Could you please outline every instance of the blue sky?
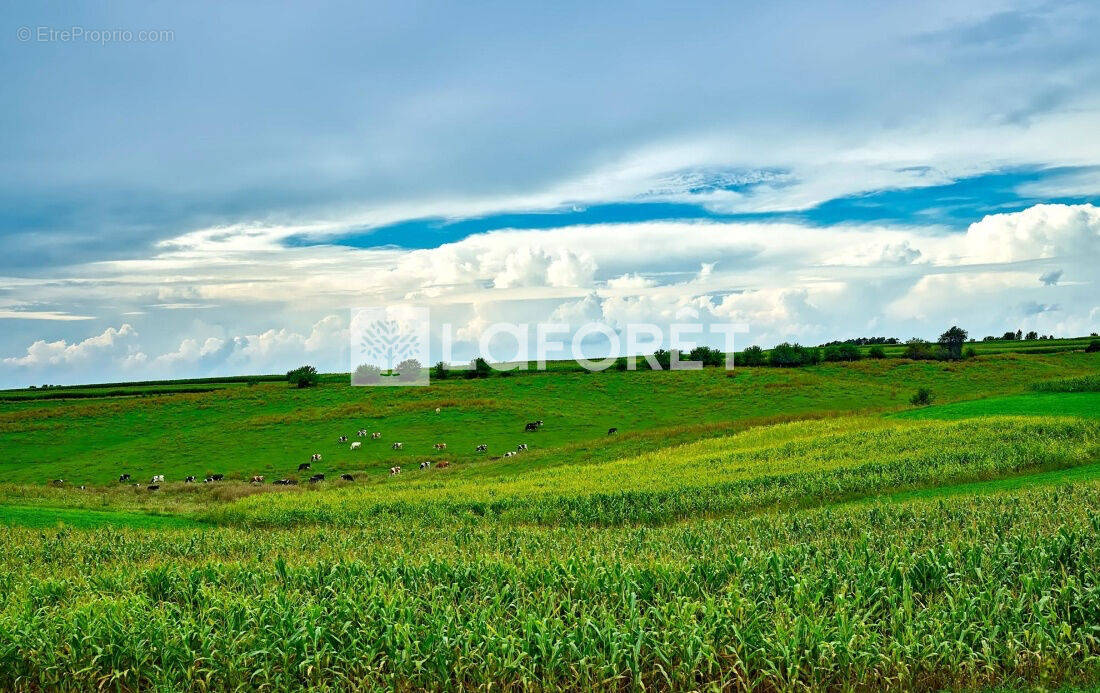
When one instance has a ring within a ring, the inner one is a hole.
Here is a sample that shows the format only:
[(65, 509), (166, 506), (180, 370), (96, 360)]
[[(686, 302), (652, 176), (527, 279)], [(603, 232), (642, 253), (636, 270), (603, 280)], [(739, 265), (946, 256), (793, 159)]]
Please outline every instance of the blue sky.
[[(7, 4), (0, 15), (0, 57), (6, 69), (0, 118), (0, 385), (281, 370), (303, 361), (343, 368), (349, 307), (417, 301), (460, 328), (473, 354), (478, 329), (501, 319), (672, 320), (683, 311), (751, 324), (750, 341), (822, 340), (868, 333), (931, 336), (956, 320), (980, 334), (1020, 327), (1073, 335), (1098, 329), (1096, 204), (1100, 203), (1100, 9), (1092, 2), (982, 2), (968, 3), (552, 3), (315, 3), (213, 3)], [(85, 39), (57, 38), (75, 28)], [(96, 30), (117, 38), (88, 40)]]

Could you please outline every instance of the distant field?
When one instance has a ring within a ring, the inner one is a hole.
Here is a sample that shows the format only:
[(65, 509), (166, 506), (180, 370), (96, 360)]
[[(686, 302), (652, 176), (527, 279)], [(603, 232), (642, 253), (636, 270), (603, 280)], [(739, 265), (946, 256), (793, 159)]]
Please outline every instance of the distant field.
[[(280, 383), (135, 384), (77, 389), (80, 393), (135, 392), (107, 397), (0, 402), (0, 690), (392, 690), (503, 688), (811, 690), (1000, 690), (1097, 686), (1100, 677), (1100, 408), (1100, 354), (1077, 353), (999, 354), (953, 363), (889, 359), (795, 369), (577, 373), (563, 367), (549, 373), (438, 382), (427, 388), (353, 388), (332, 376), (318, 388), (297, 390)], [(292, 476), (314, 451), (327, 481), (288, 488), (246, 483), (248, 475)], [(384, 433), (355, 454), (335, 438), (360, 428)], [(162, 472), (171, 480), (156, 492), (115, 481), (123, 470), (141, 479)], [(228, 473), (231, 481), (183, 485), (182, 475)], [(934, 405), (914, 408), (908, 401), (918, 386), (933, 390)], [(444, 459), (450, 468), (418, 471), (418, 461)], [(210, 392), (140, 392), (210, 386)], [(522, 431), (535, 418), (546, 422), (536, 434)], [(357, 475), (352, 483), (332, 480), (342, 470)], [(521, 442), (531, 450), (502, 459)]]

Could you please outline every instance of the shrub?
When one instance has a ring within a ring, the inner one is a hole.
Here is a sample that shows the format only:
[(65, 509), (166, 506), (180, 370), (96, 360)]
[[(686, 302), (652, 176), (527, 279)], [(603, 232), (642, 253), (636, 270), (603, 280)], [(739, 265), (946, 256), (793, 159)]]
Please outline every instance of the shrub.
[(827, 362), (848, 361), (855, 361), (861, 359), (862, 355), (858, 348), (852, 344), (842, 344), (838, 345), (832, 345), (825, 347), (822, 353), (822, 359)]
[(624, 371), (628, 370), (629, 362), (629, 357), (621, 357), (616, 359), (614, 366), (615, 370), (620, 371)]
[(653, 353), (653, 360), (658, 364), (656, 369), (646, 360), (647, 365), (651, 370), (669, 370), (671, 365), (671, 352), (664, 349), (659, 349)]
[(288, 382), (299, 388), (305, 388), (317, 385), (319, 381), (319, 375), (315, 367), (308, 365), (301, 367), (287, 372), (286, 378)]
[(701, 362), (704, 367), (722, 367), (725, 363), (725, 354), (718, 349), (705, 346), (698, 346), (692, 349), (688, 356), (688, 360)]
[(411, 382), (419, 379), (423, 368), (420, 362), (415, 359), (406, 359), (398, 364), (394, 369), (398, 380), (402, 382)]
[(468, 379), (483, 378), (487, 378), (491, 373), (491, 368), (487, 361), (483, 358), (479, 357), (474, 359), (471, 365), (471, 368), (465, 371), (464, 377)]
[(761, 347), (753, 345), (747, 348), (739, 355), (735, 356), (735, 365), (752, 366), (761, 366), (766, 365), (767, 359), (766, 355)]
[(1093, 340), (1086, 346), (1085, 351), (1087, 353), (1091, 353), (1100, 352), (1100, 340)]
[(365, 385), (376, 384), (381, 381), (381, 369), (375, 365), (367, 364), (362, 364), (355, 369), (352, 375), (352, 385)]
[(433, 379), (440, 380), (446, 379), (448, 375), (446, 365), (442, 360), (433, 367), (432, 375)]
[(932, 360), (942, 358), (944, 352), (932, 344), (919, 338), (914, 338), (906, 341), (906, 348), (904, 352), (904, 357), (914, 360)]
[(769, 355), (769, 365), (780, 367), (795, 367), (820, 363), (820, 352), (816, 349), (802, 346), (796, 343), (792, 344), (784, 342), (773, 348)]
[(976, 357), (977, 355), (976, 349), (973, 347), (967, 347), (963, 352), (963, 358), (970, 359)]
[(915, 406), (925, 406), (931, 404), (933, 400), (933, 396), (930, 390), (925, 387), (920, 387), (914, 395), (910, 398), (910, 403)]
[(873, 345), (868, 351), (867, 357), (874, 359), (882, 359), (886, 358), (886, 354), (884, 348), (878, 345)]

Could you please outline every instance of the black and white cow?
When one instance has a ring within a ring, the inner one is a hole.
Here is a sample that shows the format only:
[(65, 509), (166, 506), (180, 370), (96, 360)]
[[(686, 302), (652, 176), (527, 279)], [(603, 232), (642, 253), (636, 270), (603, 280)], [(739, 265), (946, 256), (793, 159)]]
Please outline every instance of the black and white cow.
[(131, 480), (131, 475), (127, 473), (125, 474), (120, 475), (119, 479), (119, 483), (123, 483)]
[(305, 463), (305, 462), (299, 464), (298, 469), (299, 472), (304, 471), (310, 470), (311, 468), (311, 463)]

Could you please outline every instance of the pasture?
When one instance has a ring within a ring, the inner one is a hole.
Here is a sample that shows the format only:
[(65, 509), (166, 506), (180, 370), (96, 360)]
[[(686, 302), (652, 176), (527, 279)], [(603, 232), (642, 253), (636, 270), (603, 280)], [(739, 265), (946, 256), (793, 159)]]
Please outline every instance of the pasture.
[[(332, 378), (303, 391), (275, 382), (207, 383), (207, 392), (167, 392), (163, 384), (127, 384), (157, 393), (0, 402), (0, 527), (0, 689), (143, 690), (608, 689), (998, 689), (1096, 685), (1100, 678), (1100, 402), (1092, 386), (1100, 372), (1100, 354), (991, 354), (960, 362), (865, 361), (794, 369), (753, 368), (683, 372), (524, 373), (478, 380), (449, 379), (426, 388), (353, 388)], [(117, 482), (122, 471), (141, 481), (166, 474), (160, 491)], [(320, 471), (327, 480), (284, 487), (269, 482)], [(224, 482), (184, 484), (183, 476), (225, 473)], [(931, 407), (908, 404), (918, 386), (933, 391)], [(316, 452), (323, 457), (300, 475), (296, 467)], [(380, 441), (354, 435), (360, 429), (382, 432)], [(543, 427), (525, 433), (524, 423), (540, 419)]]

